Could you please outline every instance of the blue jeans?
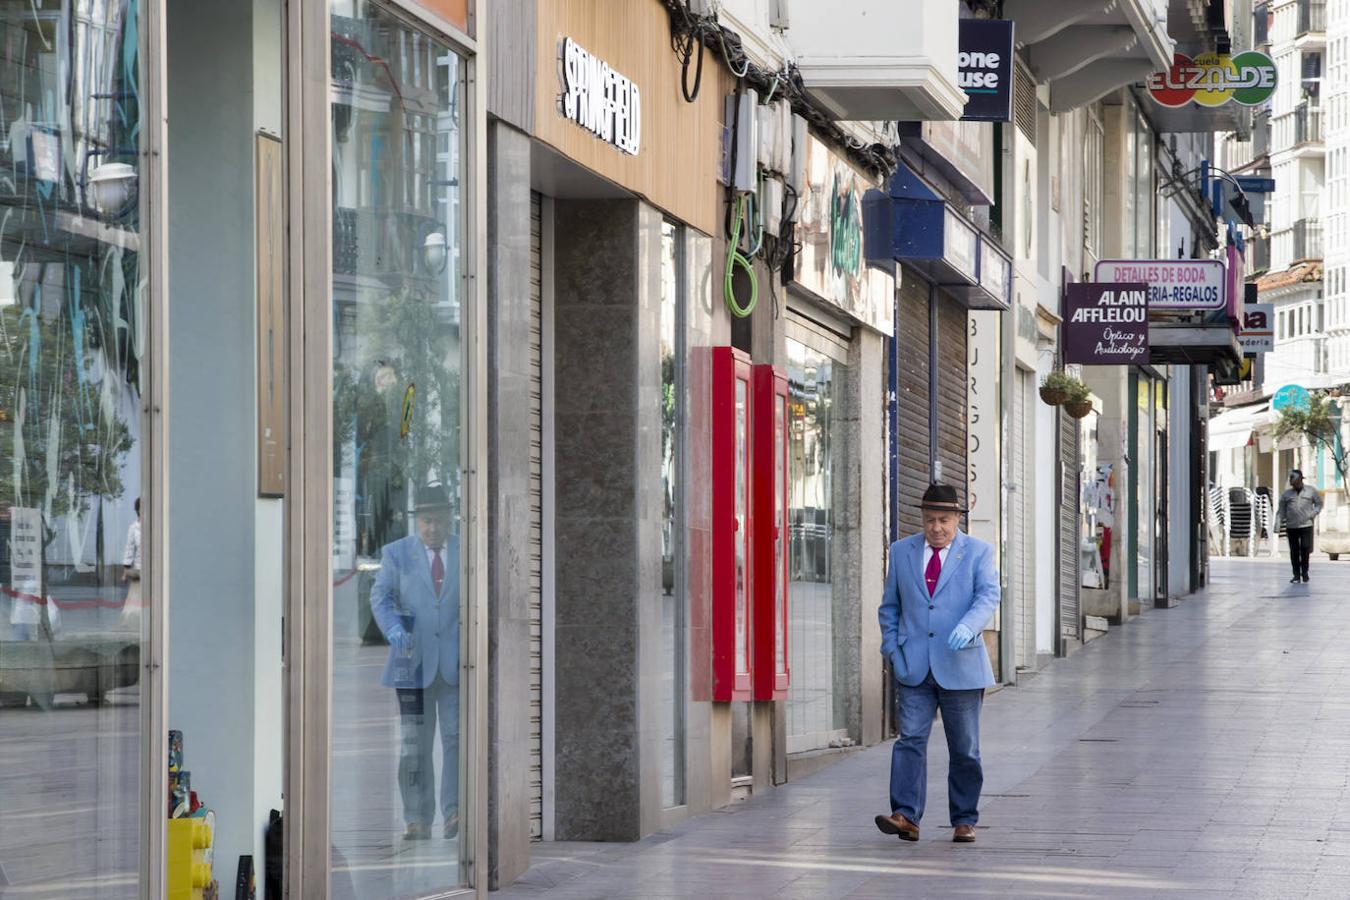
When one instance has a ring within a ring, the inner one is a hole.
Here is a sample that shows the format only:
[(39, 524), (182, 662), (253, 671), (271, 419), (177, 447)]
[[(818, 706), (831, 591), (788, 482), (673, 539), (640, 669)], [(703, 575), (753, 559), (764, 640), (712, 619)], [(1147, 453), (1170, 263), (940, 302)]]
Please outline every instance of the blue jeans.
[(399, 689), (401, 740), (398, 778), (406, 823), (431, 826), (436, 814), (435, 770), (433, 748), (438, 724), (442, 751), (440, 805), (442, 816), (447, 823), (458, 810), (459, 715), (459, 686), (448, 684), (438, 675), (427, 688)]
[(926, 799), (927, 769), (927, 747), (935, 713), (940, 708), (950, 756), (948, 786), (951, 825), (974, 824), (978, 821), (978, 805), (983, 779), (979, 748), (979, 720), (984, 690), (947, 690), (938, 685), (930, 672), (917, 688), (899, 684), (899, 720), (900, 735), (893, 747), (890, 790), (892, 810), (918, 824), (923, 815)]

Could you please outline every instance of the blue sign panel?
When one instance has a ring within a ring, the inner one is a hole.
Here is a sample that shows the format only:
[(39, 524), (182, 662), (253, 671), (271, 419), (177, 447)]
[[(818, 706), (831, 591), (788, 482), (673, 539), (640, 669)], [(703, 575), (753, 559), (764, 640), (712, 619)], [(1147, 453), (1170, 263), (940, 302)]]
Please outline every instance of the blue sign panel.
[(1236, 176), (1234, 180), (1244, 193), (1256, 193), (1261, 194), (1274, 193), (1276, 185), (1275, 179), (1270, 178), (1247, 176)]
[(1271, 408), (1278, 413), (1288, 409), (1308, 410), (1311, 405), (1311, 398), (1309, 392), (1300, 385), (1292, 384), (1283, 387), (1276, 391), (1271, 400)]

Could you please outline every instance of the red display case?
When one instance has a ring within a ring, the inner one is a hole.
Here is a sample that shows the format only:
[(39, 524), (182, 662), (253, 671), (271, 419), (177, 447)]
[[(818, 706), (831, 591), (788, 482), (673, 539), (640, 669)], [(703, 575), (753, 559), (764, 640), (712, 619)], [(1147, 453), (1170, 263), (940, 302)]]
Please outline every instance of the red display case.
[(753, 631), (752, 511), (754, 478), (751, 456), (754, 423), (752, 369), (748, 355), (731, 347), (717, 347), (712, 350), (711, 378), (712, 498), (712, 587), (713, 701), (750, 700), (752, 695)]
[(754, 624), (753, 693), (756, 700), (785, 700), (790, 680), (788, 656), (788, 380), (783, 372), (770, 365), (755, 365), (753, 369), (754, 390), (753, 491), (753, 589), (752, 620)]

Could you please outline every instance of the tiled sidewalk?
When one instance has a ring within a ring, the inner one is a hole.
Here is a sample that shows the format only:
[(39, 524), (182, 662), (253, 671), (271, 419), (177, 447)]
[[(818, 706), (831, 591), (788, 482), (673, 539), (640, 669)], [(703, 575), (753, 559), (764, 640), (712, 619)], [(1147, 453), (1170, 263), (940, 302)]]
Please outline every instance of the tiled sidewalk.
[(906, 844), (878, 833), (871, 818), (886, 808), (890, 744), (874, 747), (822, 772), (635, 844), (536, 844), (535, 866), (502, 897), (594, 898), (1073, 897), (1350, 898), (1350, 562), (1334, 563), (1315, 559), (1311, 586), (1289, 585), (1287, 563), (1215, 560), (1211, 588), (1171, 610), (1153, 610), (1014, 688), (996, 692), (986, 702), (983, 731), (986, 782), (978, 844), (953, 846), (945, 820), (945, 743), (935, 727), (930, 754), (930, 809), (919, 844)]

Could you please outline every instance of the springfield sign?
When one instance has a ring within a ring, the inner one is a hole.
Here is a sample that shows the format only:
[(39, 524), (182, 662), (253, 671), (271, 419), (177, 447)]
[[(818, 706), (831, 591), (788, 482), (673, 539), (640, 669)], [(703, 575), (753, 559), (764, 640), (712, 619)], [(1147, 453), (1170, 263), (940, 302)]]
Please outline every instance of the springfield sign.
[(1098, 262), (1094, 269), (1095, 282), (1115, 284), (1147, 284), (1149, 297), (1148, 308), (1154, 311), (1162, 310), (1193, 312), (1225, 309), (1226, 303), (1226, 266), (1220, 260), (1104, 260)]
[(1148, 324), (1149, 290), (1146, 284), (1073, 283), (1066, 286), (1064, 325), (1064, 358), (1066, 363), (1089, 365), (1118, 365), (1143, 364), (1149, 361)]
[(638, 155), (641, 132), (641, 95), (637, 85), (569, 38), (564, 38), (561, 49), (563, 89), (560, 99), (562, 115), (628, 155)]

